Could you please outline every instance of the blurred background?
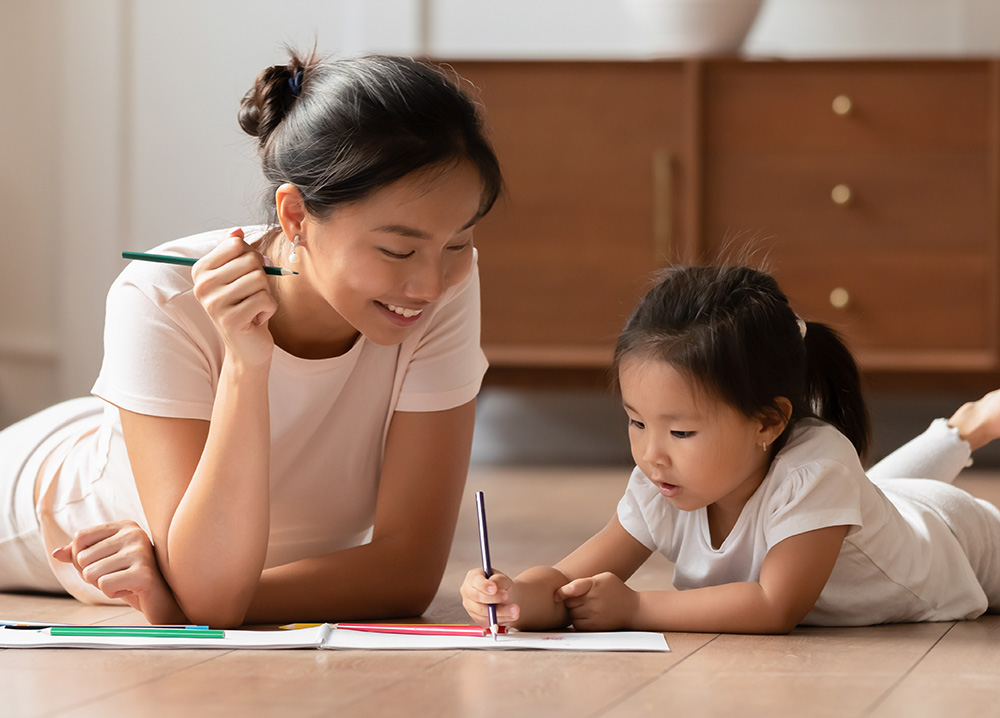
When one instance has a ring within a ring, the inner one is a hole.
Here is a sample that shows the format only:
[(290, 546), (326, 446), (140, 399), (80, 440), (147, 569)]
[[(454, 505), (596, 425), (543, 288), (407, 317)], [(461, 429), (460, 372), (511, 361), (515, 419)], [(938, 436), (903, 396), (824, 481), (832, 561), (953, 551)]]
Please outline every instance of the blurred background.
[[(325, 55), (344, 56), (375, 52), (420, 56), (474, 68), (482, 62), (680, 63), (683, 81), (715, 76), (689, 59), (727, 57), (743, 62), (887, 60), (981, 60), (989, 98), (983, 100), (988, 148), (985, 258), (996, 261), (997, 70), (993, 58), (1000, 57), (1000, 4), (994, 0), (395, 0), (133, 0), (0, 0), (0, 66), (4, 67), (0, 105), (0, 204), (4, 219), (0, 242), (8, 266), (0, 286), (0, 427), (57, 401), (88, 393), (100, 366), (104, 293), (122, 267), (121, 249), (147, 249), (166, 240), (209, 229), (250, 224), (262, 217), (260, 175), (251, 144), (235, 123), (238, 102), (262, 67), (285, 60), (284, 46), (317, 46)], [(480, 401), (474, 460), (485, 463), (574, 464), (629, 462), (624, 419), (594, 360), (585, 378), (566, 379), (580, 367), (547, 364), (528, 378), (490, 373)], [(894, 371), (872, 383), (872, 395), (878, 455), (990, 385), (997, 371), (996, 325), (989, 324), (983, 360), (974, 366), (947, 366), (917, 380)], [(995, 321), (997, 264), (990, 270), (982, 321)], [(918, 288), (935, 302), (949, 303), (950, 297), (935, 285)], [(490, 246), (481, 245), (481, 265), (503, 250), (491, 235)], [(987, 450), (979, 462), (995, 462)]]

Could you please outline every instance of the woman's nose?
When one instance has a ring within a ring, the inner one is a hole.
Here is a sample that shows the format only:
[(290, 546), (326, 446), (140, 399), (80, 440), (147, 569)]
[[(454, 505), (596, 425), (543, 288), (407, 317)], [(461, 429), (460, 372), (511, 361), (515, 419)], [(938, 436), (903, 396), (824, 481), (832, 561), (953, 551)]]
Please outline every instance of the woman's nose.
[(407, 286), (407, 295), (413, 298), (430, 303), (439, 299), (449, 286), (449, 269), (447, 263), (436, 261), (428, 261), (410, 276)]

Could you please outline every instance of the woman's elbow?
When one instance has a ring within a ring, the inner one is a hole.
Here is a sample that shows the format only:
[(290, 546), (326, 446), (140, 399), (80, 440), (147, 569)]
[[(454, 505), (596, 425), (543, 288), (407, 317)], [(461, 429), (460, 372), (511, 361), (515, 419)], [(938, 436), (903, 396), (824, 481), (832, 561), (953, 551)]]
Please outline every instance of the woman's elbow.
[(204, 596), (187, 600), (180, 596), (176, 597), (178, 604), (190, 623), (197, 625), (205, 625), (215, 628), (235, 628), (240, 626), (244, 623), (249, 606), (247, 602), (231, 595), (226, 595), (213, 600), (206, 600)]

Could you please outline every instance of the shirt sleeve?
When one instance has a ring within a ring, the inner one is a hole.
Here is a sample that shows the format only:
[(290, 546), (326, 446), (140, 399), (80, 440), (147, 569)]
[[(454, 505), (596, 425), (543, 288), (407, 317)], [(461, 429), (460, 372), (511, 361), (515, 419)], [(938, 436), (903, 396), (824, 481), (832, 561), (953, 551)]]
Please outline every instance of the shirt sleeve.
[(396, 410), (415, 412), (441, 411), (463, 405), (477, 396), (488, 364), (480, 345), (480, 289), (477, 262), (473, 261), (469, 274), (454, 290), (450, 299), (437, 309), (426, 329), (416, 340), (411, 348), (404, 344), (405, 372)]
[(103, 364), (91, 393), (121, 408), (138, 413), (162, 417), (210, 419), (222, 356), (212, 346), (219, 341), (208, 318), (190, 291), (176, 293), (155, 280), (167, 277), (166, 285), (185, 279), (178, 268), (156, 265), (152, 267), (129, 268), (112, 286), (107, 299)]
[(858, 481), (868, 481), (859, 467), (855, 469), (833, 460), (818, 460), (800, 467), (788, 474), (768, 499), (764, 530), (765, 538), (768, 548), (791, 536), (827, 527), (845, 525), (853, 527), (852, 532), (862, 526), (862, 495)]

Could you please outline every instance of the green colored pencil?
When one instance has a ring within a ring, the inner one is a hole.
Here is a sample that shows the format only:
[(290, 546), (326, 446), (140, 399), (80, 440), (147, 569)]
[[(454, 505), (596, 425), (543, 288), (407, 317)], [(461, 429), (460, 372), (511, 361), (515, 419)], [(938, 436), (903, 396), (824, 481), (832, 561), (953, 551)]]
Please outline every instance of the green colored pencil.
[(225, 630), (202, 629), (196, 630), (184, 628), (161, 628), (153, 627), (147, 628), (135, 627), (93, 626), (55, 626), (47, 630), (52, 636), (90, 636), (113, 637), (180, 638), (225, 638)]
[[(164, 263), (182, 266), (191, 266), (197, 261), (197, 258), (179, 256), (148, 253), (127, 251), (123, 251), (121, 256), (125, 259)], [(280, 267), (265, 266), (264, 270), (266, 274), (278, 276), (297, 275), (297, 272)]]

